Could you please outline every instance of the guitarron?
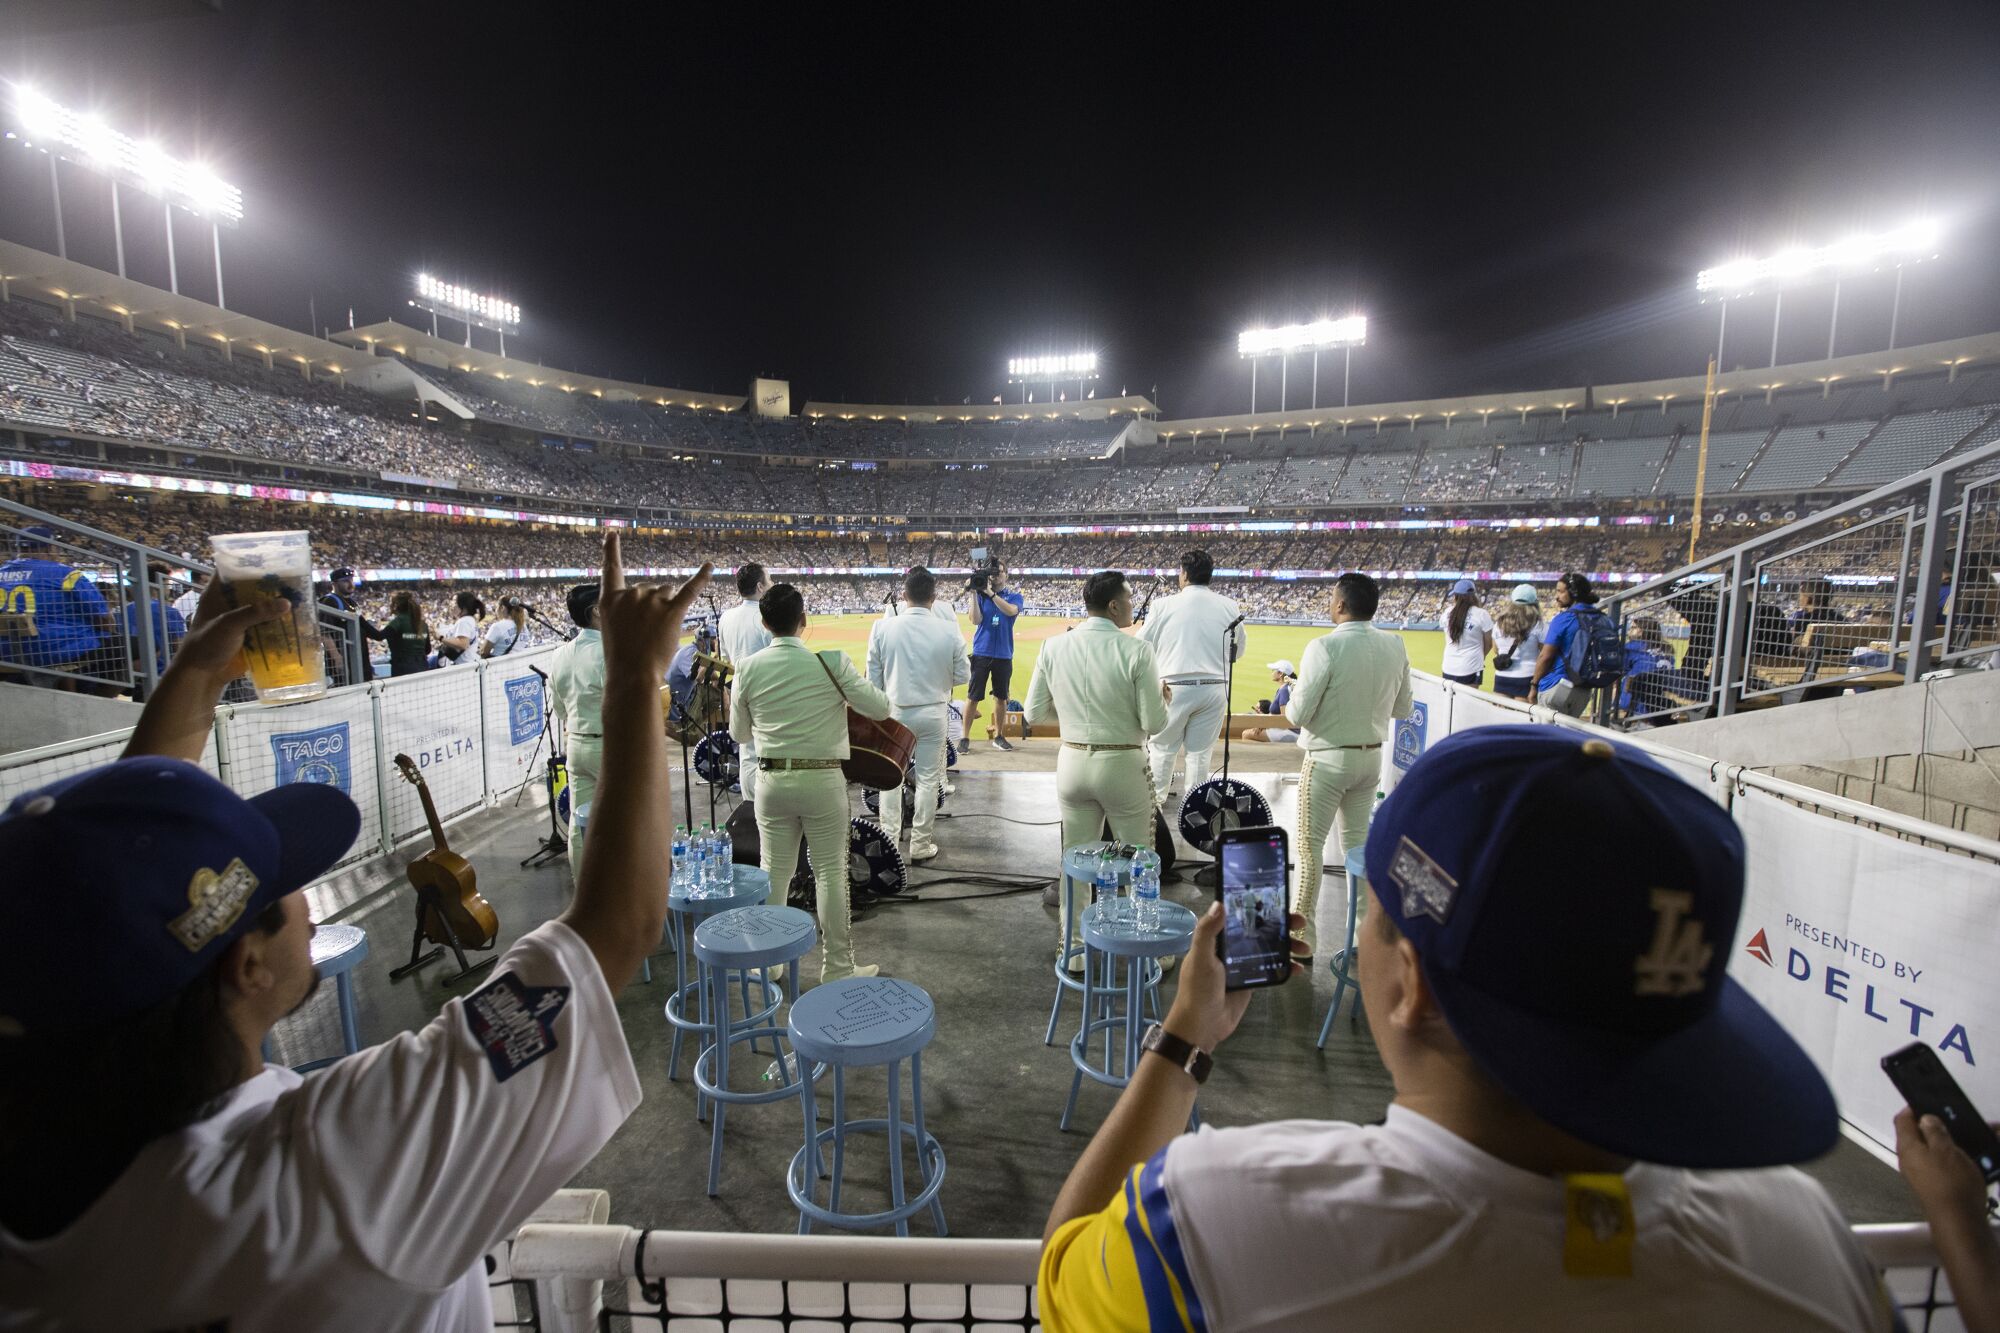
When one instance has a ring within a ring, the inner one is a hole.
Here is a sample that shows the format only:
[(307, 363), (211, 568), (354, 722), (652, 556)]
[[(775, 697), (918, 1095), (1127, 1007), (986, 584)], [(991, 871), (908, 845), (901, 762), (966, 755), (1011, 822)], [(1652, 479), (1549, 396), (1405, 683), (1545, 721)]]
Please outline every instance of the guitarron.
[(417, 788), (435, 846), (411, 862), (406, 875), (419, 896), (419, 925), (423, 938), (436, 945), (484, 950), (492, 947), (500, 930), (496, 912), (477, 890), (475, 872), (470, 862), (450, 850), (424, 778), (408, 755), (396, 754), (394, 761), (404, 779)]

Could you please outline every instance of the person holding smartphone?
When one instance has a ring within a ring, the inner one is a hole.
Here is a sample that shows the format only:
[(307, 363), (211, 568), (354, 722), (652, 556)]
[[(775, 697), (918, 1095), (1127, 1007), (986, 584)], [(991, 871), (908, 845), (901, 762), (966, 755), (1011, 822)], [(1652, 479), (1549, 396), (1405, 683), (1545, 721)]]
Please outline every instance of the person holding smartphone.
[(1920, 1115), (1906, 1106), (1894, 1118), (1899, 1169), (1910, 1185), (1931, 1228), (1932, 1241), (1950, 1283), (1966, 1333), (2000, 1333), (2000, 1242), (1989, 1219), (1989, 1184), (1979, 1166), (1955, 1140), (1945, 1121), (1935, 1114)]
[[(1220, 906), (1201, 919), (1171, 1008), (1114, 1109), (1062, 1187), (1045, 1227), (1038, 1307), (1048, 1333), (1173, 1329), (1526, 1330), (1616, 1328), (1623, 1333), (1686, 1333), (1687, 1329), (1888, 1330), (1896, 1318), (1879, 1278), (1821, 1185), (1789, 1166), (1830, 1152), (1840, 1136), (1834, 1097), (1808, 1055), (1725, 971), (1743, 901), (1745, 847), (1727, 812), (1638, 750), (1547, 726), (1485, 726), (1445, 738), (1418, 760), (1378, 812), (1367, 842), (1367, 887), (1375, 899), (1356, 936), (1364, 1014), (1396, 1093), (1381, 1125), (1295, 1120), (1183, 1133), (1197, 1091), (1255, 994), (1226, 988)], [(1645, 867), (1623, 875), (1591, 857), (1550, 857), (1547, 849), (1580, 827), (1608, 846), (1647, 848)]]

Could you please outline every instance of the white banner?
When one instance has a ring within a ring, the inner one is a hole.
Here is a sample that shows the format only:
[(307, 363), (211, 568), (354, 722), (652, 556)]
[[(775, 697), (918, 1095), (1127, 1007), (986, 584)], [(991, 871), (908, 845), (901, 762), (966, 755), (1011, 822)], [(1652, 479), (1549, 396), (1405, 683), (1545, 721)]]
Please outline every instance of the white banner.
[(1879, 1067), (1880, 1058), (1915, 1041), (1932, 1048), (1978, 1108), (2000, 1115), (2000, 992), (1993, 986), (1994, 960), (2000, 957), (2000, 877), (1991, 865), (1819, 815), (1753, 788), (1737, 793), (1732, 809), (1747, 844), (1749, 864), (1745, 903), (1729, 971), (1809, 1052), (1834, 1088), (1843, 1118), (1887, 1153), (1893, 1149), (1893, 1116), (1903, 1102)]
[(393, 843), (399, 843), (427, 828), (420, 797), (393, 764), (394, 755), (408, 755), (428, 789), (441, 822), (482, 803), (485, 792), (480, 695), (482, 673), (472, 668), (456, 667), (398, 678), (380, 685), (385, 743), (384, 757), (389, 829)]
[(224, 736), (228, 783), (240, 795), (251, 796), (289, 783), (310, 782), (336, 786), (355, 800), (361, 811), (361, 830), (342, 864), (376, 854), (380, 849), (380, 813), (376, 787), (376, 757), (370, 686), (355, 686), (332, 691), (318, 700), (281, 706), (239, 705), (225, 709)]
[(529, 769), (531, 758), (539, 768), (554, 742), (553, 733), (544, 741), (547, 701), (543, 678), (531, 668), (549, 671), (555, 648), (516, 653), (484, 663), (482, 695), (487, 742), (484, 754), (485, 779), (488, 790), (495, 795), (509, 793), (535, 776)]

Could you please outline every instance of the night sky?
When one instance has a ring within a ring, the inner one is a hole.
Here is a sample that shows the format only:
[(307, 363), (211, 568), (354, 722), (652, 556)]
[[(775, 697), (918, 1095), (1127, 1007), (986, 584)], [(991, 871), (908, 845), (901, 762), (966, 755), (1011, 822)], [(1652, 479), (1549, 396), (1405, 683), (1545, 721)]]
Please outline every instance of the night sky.
[[(418, 269), (518, 301), (527, 321), (509, 350), (559, 366), (685, 388), (742, 394), (755, 373), (790, 379), (794, 401), (990, 402), (1010, 354), (1097, 348), (1107, 368), (1099, 392), (1154, 392), (1168, 417), (1246, 409), (1249, 375), (1233, 348), (1241, 327), (1366, 311), (1372, 338), (1355, 360), (1355, 402), (1698, 373), (1715, 340), (1715, 308), (1695, 305), (1693, 274), (1710, 263), (1935, 215), (1948, 224), (1941, 258), (1907, 274), (1899, 343), (2000, 330), (2000, 4), (1785, 4), (1524, 6), (1370, 6), (1364, 19), (1345, 6), (1216, 6), (1177, 20), (1163, 7), (1118, 6), (1115, 21), (1030, 6), (955, 17), (935, 7), (657, 7), (661, 24), (588, 17), (656, 6), (226, 2), (219, 16), (189, 4), (156, 21), (53, 31), (45, 4), (0, 20), (0, 74), (199, 158), (246, 192), (246, 224), (222, 239), (230, 307), (295, 327), (398, 318)], [(53, 250), (45, 160), (8, 143), (0, 153), (0, 236)], [(108, 185), (64, 168), (71, 257), (112, 268)], [(1885, 273), (1843, 287), (1841, 352), (1884, 346), (1892, 279)], [(1787, 295), (1780, 360), (1825, 355), (1830, 286)], [(1732, 305), (1728, 365), (1767, 363), (1771, 297)], [(127, 204), (132, 276), (166, 285), (158, 207)], [(177, 234), (187, 291), (212, 297), (204, 227), (187, 217)], [(1323, 360), (1321, 399), (1339, 401), (1338, 359)], [(1308, 358), (1296, 358), (1291, 403), (1305, 403)], [(1273, 362), (1258, 405), (1276, 407)]]

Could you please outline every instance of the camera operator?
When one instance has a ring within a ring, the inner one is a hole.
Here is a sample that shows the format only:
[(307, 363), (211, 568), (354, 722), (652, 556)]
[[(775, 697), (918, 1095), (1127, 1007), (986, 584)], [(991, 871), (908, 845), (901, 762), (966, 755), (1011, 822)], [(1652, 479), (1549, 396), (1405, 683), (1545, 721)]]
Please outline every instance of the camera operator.
[(976, 626), (972, 645), (968, 702), (963, 722), (961, 752), (970, 750), (972, 726), (990, 682), (994, 699), (994, 712), (986, 734), (995, 748), (1005, 751), (1013, 748), (1004, 735), (1014, 653), (1014, 625), (1024, 606), (1024, 596), (1008, 589), (1007, 569), (995, 558), (983, 569), (975, 570), (967, 584), (972, 596), (972, 612)]

